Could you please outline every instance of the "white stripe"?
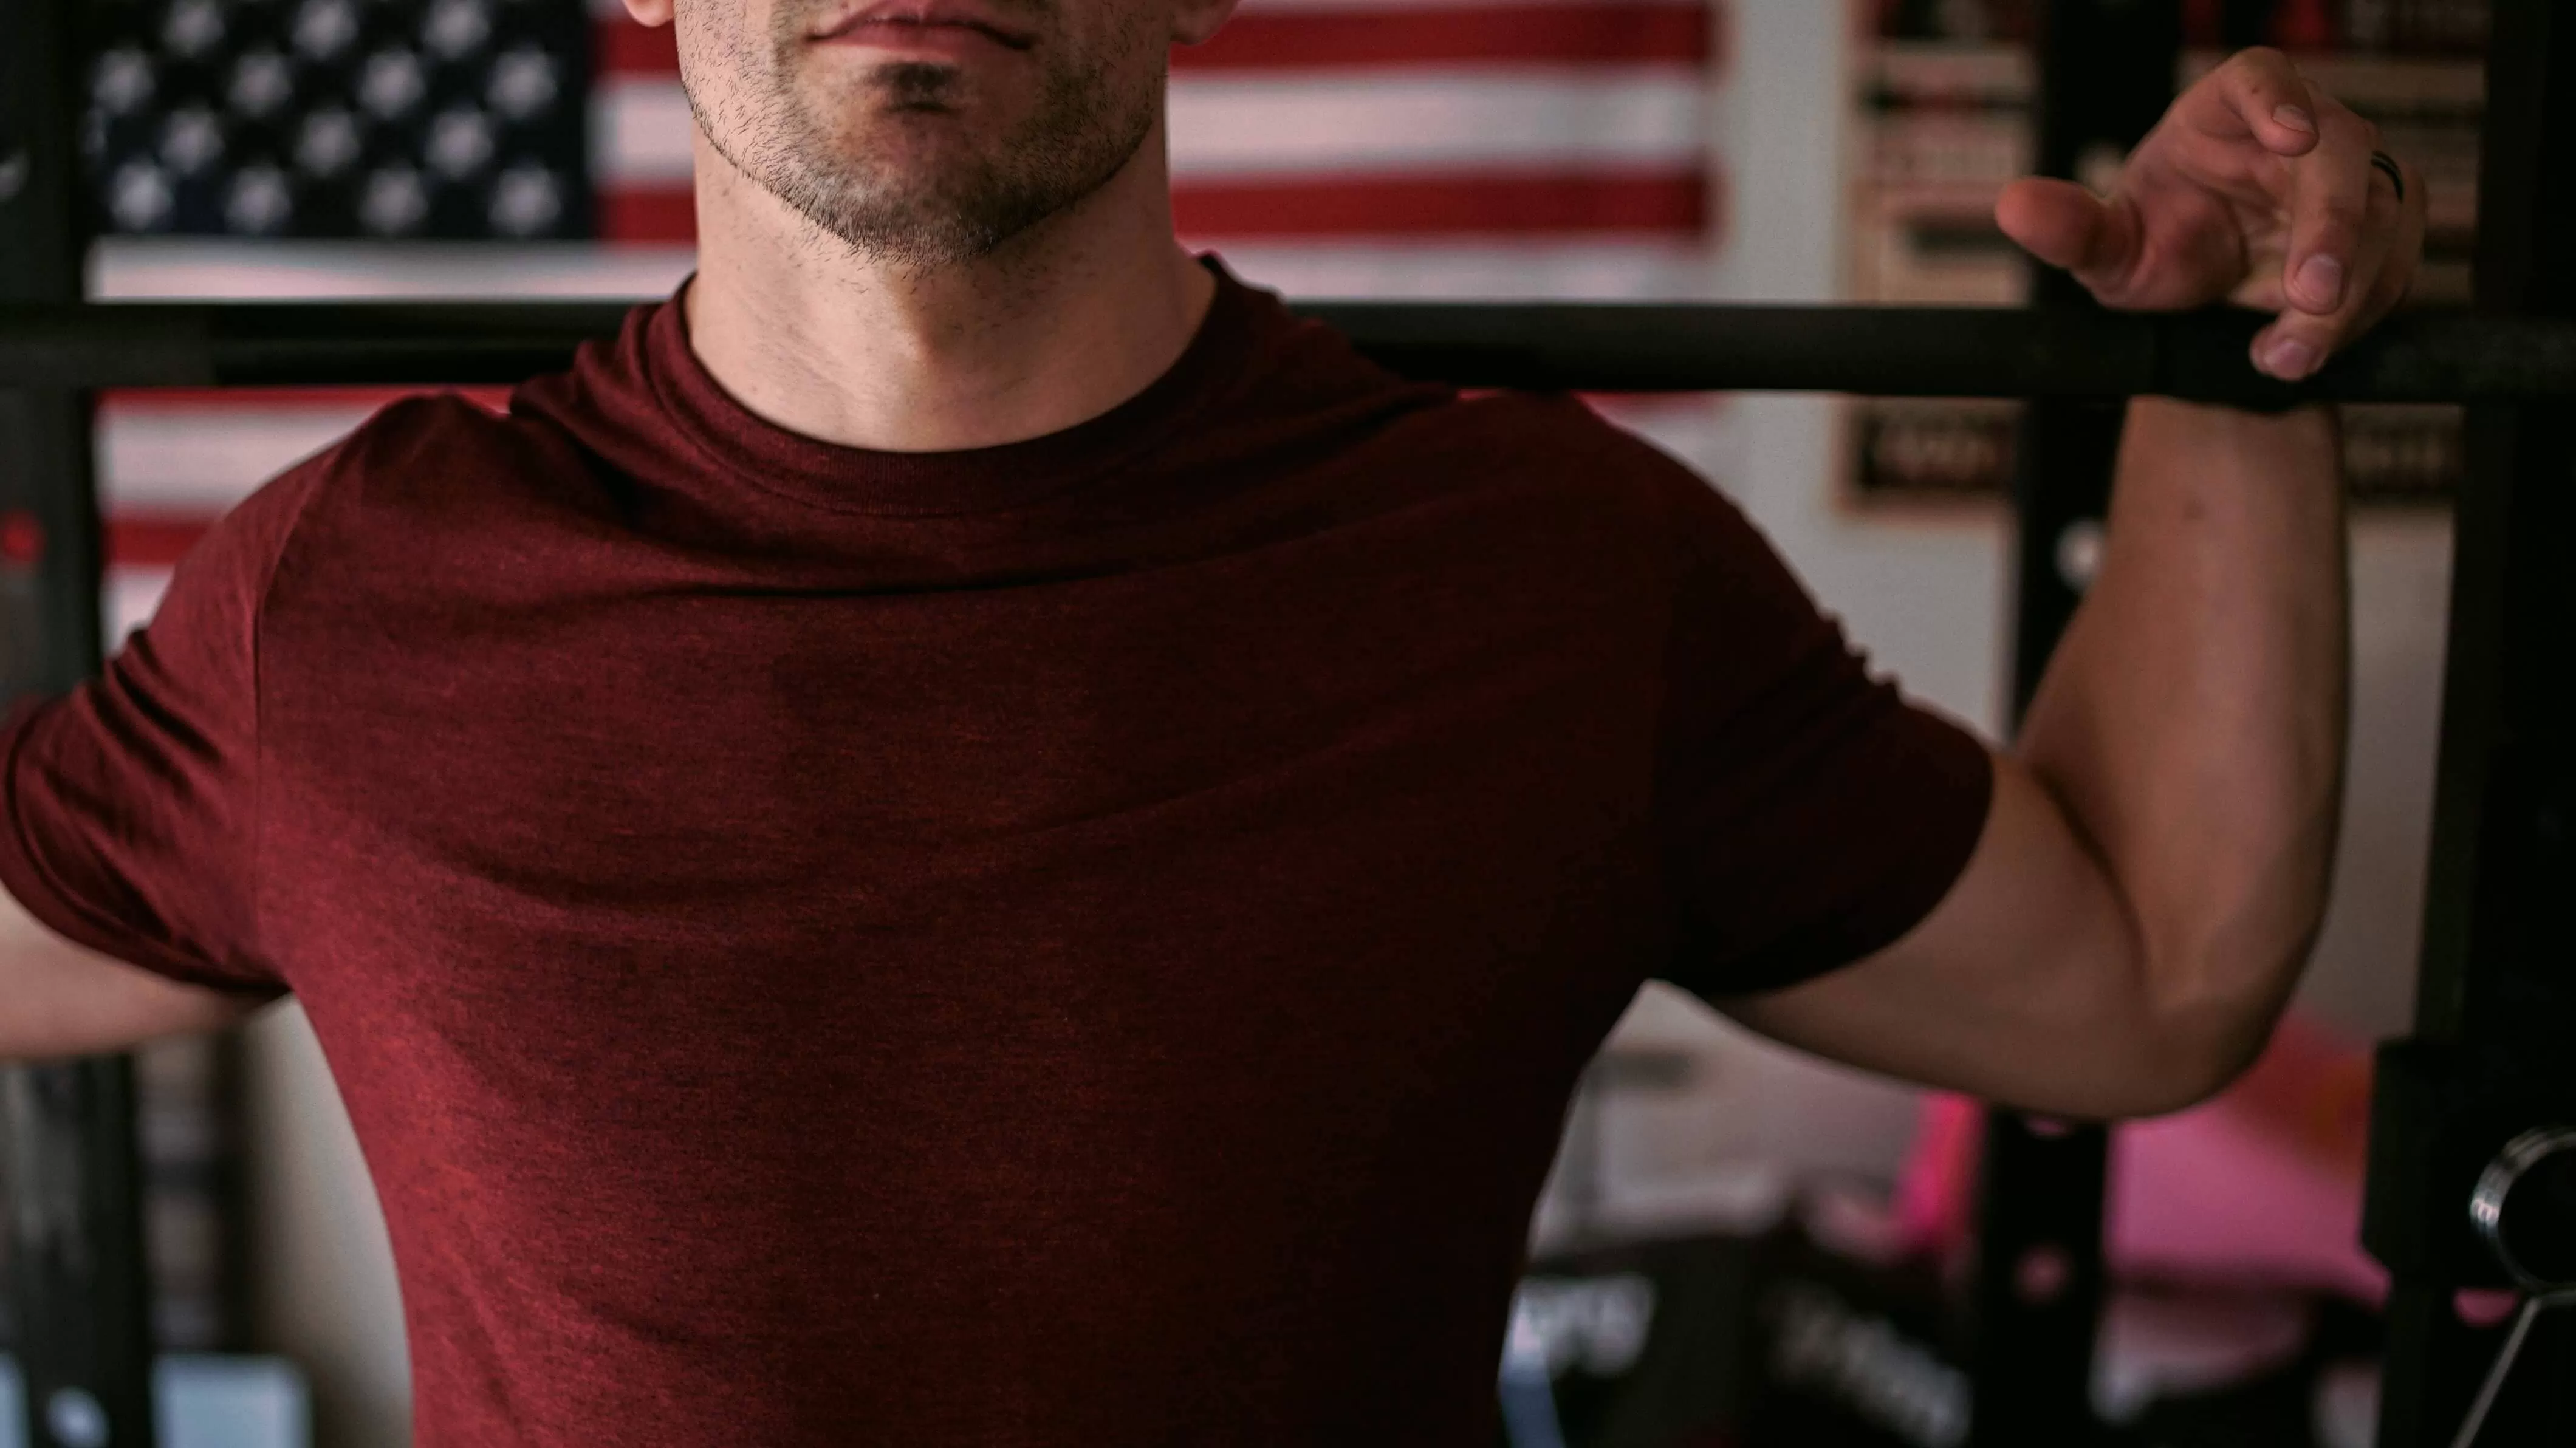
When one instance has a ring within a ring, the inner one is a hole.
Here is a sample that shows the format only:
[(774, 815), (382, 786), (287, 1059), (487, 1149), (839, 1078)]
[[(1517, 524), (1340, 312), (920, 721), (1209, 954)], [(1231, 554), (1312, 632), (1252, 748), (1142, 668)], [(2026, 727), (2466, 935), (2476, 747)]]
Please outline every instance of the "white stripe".
[(1221, 76), (1175, 78), (1170, 87), (1171, 153), (1175, 178), (1386, 172), (1488, 173), (1589, 166), (1698, 169), (1708, 152), (1708, 79), (1696, 66), (1656, 65), (1588, 68), (1574, 71), (1517, 69), (1312, 73), (1289, 78)]
[(1644, 240), (1465, 245), (1379, 243), (1217, 244), (1213, 247), (1236, 275), (1292, 298), (1511, 300), (1687, 300), (1713, 297), (1717, 263), (1709, 249), (1683, 242)]
[[(1240, 13), (1393, 12), (1452, 9), (1503, 4), (1565, 6), (1630, 4), (1635, 0), (1242, 0)], [(594, 19), (615, 20), (632, 24), (623, 0), (588, 0), (587, 10)], [(1711, 7), (1722, 6), (1726, 0), (1700, 0)], [(1693, 8), (1690, 0), (1680, 0), (1674, 8)]]
[(693, 180), (692, 135), (695, 127), (684, 92), (675, 77), (611, 76), (594, 84), (590, 109), (590, 159), (595, 186), (680, 186)]
[[(1308, 73), (1289, 78), (1233, 74), (1180, 76), (1170, 86), (1172, 170), (1177, 179), (1436, 171), (1473, 174), (1593, 166), (1639, 169), (1700, 166), (1712, 147), (1708, 76), (1695, 66), (1659, 64), (1579, 69), (1492, 68)], [(680, 186), (692, 179), (692, 120), (678, 82), (667, 78), (621, 78), (597, 89), (593, 111), (593, 173), (604, 186)]]
[(89, 265), (89, 295), (104, 300), (207, 298), (539, 298), (635, 299), (668, 296), (695, 264), (692, 246), (604, 246), (590, 242), (523, 244), (242, 241), (184, 238), (107, 238), (92, 247)]
[(130, 631), (143, 627), (154, 613), (175, 571), (165, 567), (118, 566), (106, 569), (101, 598), (102, 624), (107, 653), (115, 653)]
[[(1239, 13), (1280, 14), (1327, 12), (1390, 12), (1431, 11), (1499, 5), (1518, 5), (1578, 8), (1589, 5), (1631, 5), (1638, 0), (1243, 0)], [(1676, 9), (1700, 8), (1689, 0), (1682, 0), (1669, 6)], [(1713, 7), (1722, 6), (1727, 0), (1700, 0), (1701, 4)]]
[(370, 406), (353, 407), (335, 400), (303, 405), (213, 406), (203, 405), (157, 406), (146, 397), (119, 400), (102, 409), (97, 429), (99, 492), (106, 509), (142, 508), (214, 515), (231, 507), (268, 479), (341, 438), (372, 414)]
[[(411, 247), (364, 243), (119, 239), (98, 242), (92, 253), (92, 295), (115, 300), (187, 298), (564, 297), (635, 300), (668, 296), (695, 262), (690, 247), (510, 246), (484, 243)], [(1238, 273), (1296, 297), (1689, 298), (1711, 295), (1712, 252), (1697, 243), (1660, 238), (1482, 243), (1316, 241), (1244, 244), (1211, 237), (1195, 243), (1216, 248)]]

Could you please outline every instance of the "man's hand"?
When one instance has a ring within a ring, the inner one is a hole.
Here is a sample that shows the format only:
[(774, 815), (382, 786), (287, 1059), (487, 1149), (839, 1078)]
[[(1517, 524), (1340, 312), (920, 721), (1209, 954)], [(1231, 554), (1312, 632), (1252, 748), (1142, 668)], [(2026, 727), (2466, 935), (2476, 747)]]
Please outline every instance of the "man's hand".
[(2128, 160), (2116, 193), (2106, 199), (2066, 181), (2031, 177), (2011, 184), (1999, 200), (1996, 219), (2009, 236), (2043, 261), (2068, 270), (2106, 306), (2129, 310), (2185, 310), (2223, 300), (2279, 314), (2252, 344), (2255, 366), (2283, 380), (2301, 380), (2396, 307), (2419, 270), (2425, 230), (2425, 187), (2409, 169), (2401, 202), (2398, 186), (2371, 160), (2380, 143), (2376, 129), (2305, 78), (2279, 51), (2257, 49), (2238, 54), (2184, 94)]

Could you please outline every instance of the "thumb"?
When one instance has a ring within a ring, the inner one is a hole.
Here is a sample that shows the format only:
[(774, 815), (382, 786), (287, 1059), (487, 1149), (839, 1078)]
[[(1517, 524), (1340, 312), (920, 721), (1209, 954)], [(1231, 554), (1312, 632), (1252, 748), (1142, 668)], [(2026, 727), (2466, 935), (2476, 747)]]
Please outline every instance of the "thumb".
[(1997, 201), (1995, 219), (2007, 236), (2045, 264), (2066, 270), (2097, 291), (2114, 282), (2127, 270), (2135, 254), (2134, 230), (2123, 224), (2120, 212), (2078, 184), (2053, 178), (2026, 177), (2007, 185)]

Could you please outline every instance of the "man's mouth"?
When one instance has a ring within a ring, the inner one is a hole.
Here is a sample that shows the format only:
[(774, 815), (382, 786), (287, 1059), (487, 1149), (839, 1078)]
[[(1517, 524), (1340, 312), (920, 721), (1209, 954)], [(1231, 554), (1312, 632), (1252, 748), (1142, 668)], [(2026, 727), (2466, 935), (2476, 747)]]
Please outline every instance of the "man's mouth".
[(1036, 35), (1006, 24), (977, 0), (886, 0), (839, 18), (809, 37), (817, 42), (855, 44), (899, 50), (927, 50), (950, 54), (962, 48), (979, 48), (986, 42), (1014, 51), (1026, 51), (1035, 44)]

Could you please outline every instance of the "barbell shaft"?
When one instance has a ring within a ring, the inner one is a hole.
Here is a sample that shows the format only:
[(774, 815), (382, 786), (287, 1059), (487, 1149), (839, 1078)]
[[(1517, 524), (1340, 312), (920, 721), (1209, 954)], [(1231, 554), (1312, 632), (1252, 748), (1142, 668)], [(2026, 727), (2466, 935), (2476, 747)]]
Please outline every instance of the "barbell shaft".
[[(2229, 310), (2157, 315), (2011, 309), (1645, 304), (1312, 301), (1292, 306), (1347, 333), (1361, 349), (1399, 372), (1469, 386), (1621, 392), (1756, 390), (1940, 397), (2115, 397), (2150, 394), (2269, 407), (2300, 401), (2459, 402), (2576, 396), (2576, 324), (2427, 311), (2398, 315), (2297, 388), (2258, 374), (2247, 359), (2260, 314)], [(627, 302), (326, 302), (0, 305), (0, 386), (157, 387), (507, 383), (562, 368), (579, 342), (615, 333)]]

